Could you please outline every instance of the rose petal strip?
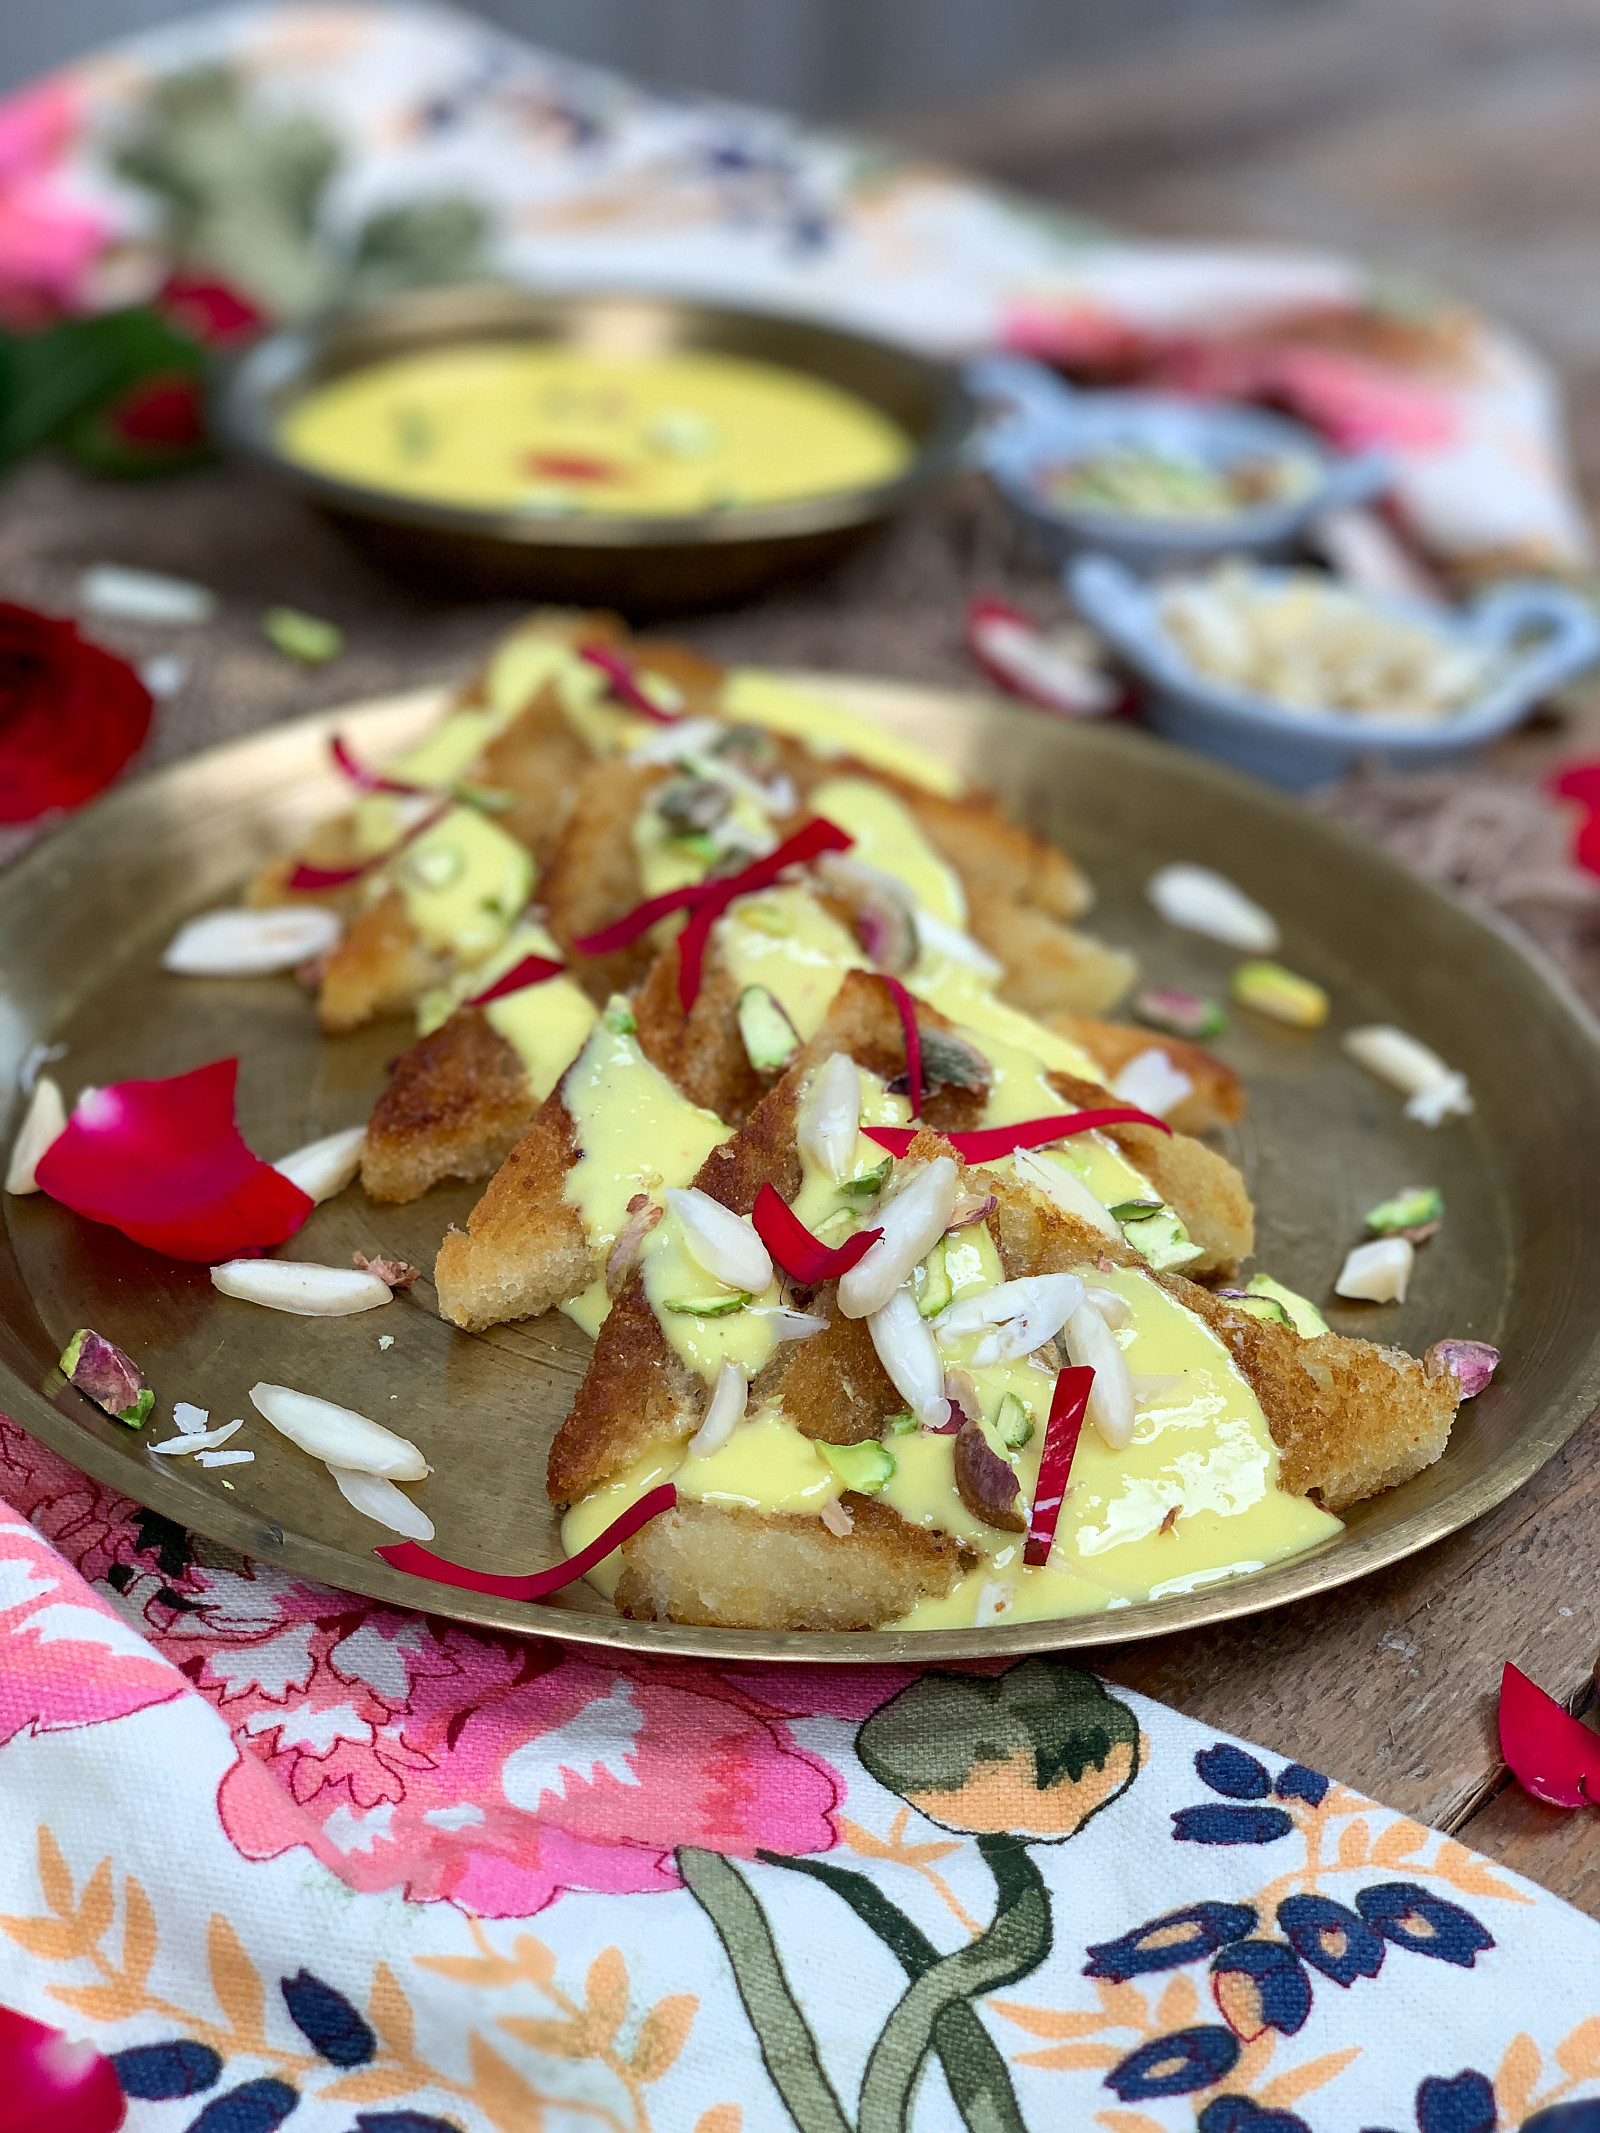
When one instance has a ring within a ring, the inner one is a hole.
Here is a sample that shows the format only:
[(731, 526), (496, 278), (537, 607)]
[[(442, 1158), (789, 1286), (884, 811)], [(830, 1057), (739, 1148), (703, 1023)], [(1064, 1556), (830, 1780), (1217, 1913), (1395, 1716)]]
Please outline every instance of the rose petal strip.
[(561, 962), (536, 955), (529, 955), (520, 960), (497, 980), (483, 990), (470, 996), (465, 1005), (484, 1006), (502, 997), (547, 980), (562, 973), (565, 967)]
[(324, 869), (301, 862), (296, 864), (285, 885), (290, 891), (312, 892), (347, 885), (389, 861), (444, 817), (456, 803), (448, 797), (416, 822), (392, 847), (352, 867)]
[(1094, 1381), (1094, 1371), (1084, 1365), (1061, 1369), (1056, 1378), (1024, 1551), (1024, 1563), (1029, 1567), (1044, 1567), (1048, 1561)]
[[(1004, 1126), (943, 1134), (965, 1163), (986, 1163), (1023, 1149), (1038, 1147), (1088, 1131), (1120, 1124), (1141, 1124), (1170, 1134), (1172, 1129), (1163, 1120), (1134, 1107), (1118, 1106), (1072, 1113), (1063, 1113)], [(905, 1156), (917, 1135), (914, 1128), (863, 1126), (863, 1134), (898, 1158)]]
[(764, 1183), (758, 1193), (752, 1214), (753, 1227), (777, 1266), (792, 1279), (809, 1286), (838, 1278), (861, 1260), (882, 1235), (881, 1227), (858, 1231), (838, 1247), (828, 1247), (795, 1214), (770, 1183)]
[(923, 1091), (921, 1040), (912, 996), (900, 980), (886, 973), (879, 973), (882, 982), (888, 990), (900, 1019), (904, 1040), (910, 1109), (913, 1119), (920, 1117)]
[(364, 793), (381, 793), (410, 794), (429, 789), (414, 783), (388, 778), (360, 763), (339, 735), (330, 736), (330, 751), (336, 765), (349, 781)]
[(651, 699), (641, 686), (631, 664), (609, 648), (599, 644), (588, 644), (578, 647), (578, 657), (603, 673), (609, 681), (613, 692), (624, 704), (658, 724), (670, 726), (679, 722), (679, 714), (665, 710)]
[(781, 844), (775, 851), (735, 875), (705, 880), (648, 900), (606, 927), (572, 942), (575, 952), (588, 958), (603, 955), (630, 944), (660, 918), (682, 909), (692, 913), (680, 936), (678, 986), (680, 1002), (686, 1014), (698, 996), (704, 956), (713, 923), (735, 898), (770, 885), (787, 867), (805, 863), (826, 850), (846, 850), (854, 840), (836, 825), (818, 816)]
[(670, 1481), (653, 1488), (574, 1555), (544, 1571), (528, 1575), (510, 1576), (480, 1572), (449, 1561), (410, 1541), (378, 1547), (374, 1552), (394, 1567), (416, 1577), (512, 1600), (538, 1601), (580, 1578), (655, 1517), (676, 1506), (677, 1488)]
[(1554, 1806), (1568, 1808), (1600, 1804), (1600, 1737), (1585, 1727), (1558, 1702), (1512, 1664), (1504, 1664), (1498, 1714), (1499, 1736), (1503, 1754), (1519, 1784), (1536, 1798)]
[(737, 897), (771, 886), (789, 866), (806, 863), (827, 851), (847, 850), (855, 840), (846, 832), (823, 817), (816, 817), (766, 856), (734, 875), (700, 883), (690, 919), (680, 935), (678, 985), (680, 1003), (686, 1015), (692, 1009), (700, 988), (704, 957), (714, 923)]

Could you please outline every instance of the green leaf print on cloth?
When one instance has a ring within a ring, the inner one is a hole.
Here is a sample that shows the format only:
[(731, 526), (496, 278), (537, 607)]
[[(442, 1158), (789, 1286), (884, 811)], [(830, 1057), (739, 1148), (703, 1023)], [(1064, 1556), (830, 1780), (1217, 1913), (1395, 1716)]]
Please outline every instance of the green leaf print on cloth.
[(1057, 1660), (1038, 1657), (991, 1678), (930, 1671), (865, 1720), (857, 1735), (857, 1752), (871, 1776), (941, 1826), (973, 1835), (997, 1889), (993, 1919), (963, 1947), (945, 1955), (867, 1876), (813, 1858), (791, 1859), (763, 1850), (762, 1863), (805, 1874), (840, 1897), (901, 1962), (910, 1982), (881, 2029), (866, 2066), (854, 2129), (826, 2073), (814, 2037), (790, 1987), (771, 1925), (750, 1884), (725, 1858), (686, 1847), (677, 1854), (681, 1875), (719, 1935), (774, 2084), (800, 2133), (907, 2133), (916, 2091), (930, 2052), (939, 2056), (953, 2100), (969, 2133), (1025, 2133), (1009, 2073), (973, 2003), (1027, 1976), (1047, 1961), (1053, 1940), (1050, 1892), (1028, 1852), (1029, 1841), (1063, 1842), (1130, 1788), (1145, 1752), (1135, 1714), (1092, 1677)]

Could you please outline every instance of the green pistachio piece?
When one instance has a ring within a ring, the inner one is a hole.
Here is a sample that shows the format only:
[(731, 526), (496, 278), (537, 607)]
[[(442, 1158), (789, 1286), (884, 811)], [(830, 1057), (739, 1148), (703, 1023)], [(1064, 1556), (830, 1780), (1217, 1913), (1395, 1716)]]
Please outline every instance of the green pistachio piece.
[(750, 1066), (759, 1073), (778, 1073), (790, 1064), (801, 1046), (799, 1036), (782, 1005), (766, 987), (755, 985), (744, 988), (739, 997), (736, 1016)]
[(866, 1200), (876, 1197), (887, 1183), (893, 1169), (893, 1156), (888, 1156), (876, 1167), (845, 1180), (839, 1185), (838, 1190), (853, 1199)]
[(885, 1486), (896, 1470), (896, 1462), (885, 1446), (875, 1438), (854, 1444), (839, 1445), (816, 1439), (816, 1449), (848, 1489), (864, 1494), (875, 1494)]
[(1262, 1272), (1252, 1276), (1246, 1285), (1248, 1295), (1275, 1300), (1282, 1307), (1295, 1331), (1304, 1339), (1315, 1338), (1330, 1331), (1328, 1323), (1318, 1308), (1306, 1298)]
[(664, 1299), (663, 1308), (678, 1315), (692, 1315), (704, 1318), (718, 1318), (731, 1315), (747, 1307), (753, 1300), (752, 1292), (727, 1292), (720, 1295)]
[(262, 619), (263, 633), (274, 647), (285, 656), (305, 665), (322, 665), (334, 659), (344, 647), (344, 633), (334, 624), (286, 606), (277, 606), (268, 610)]
[(1389, 1235), (1437, 1223), (1442, 1219), (1444, 1208), (1442, 1194), (1434, 1187), (1411, 1187), (1370, 1210), (1363, 1219), (1368, 1230), (1380, 1235)]
[(1033, 1418), (1026, 1405), (1015, 1393), (1008, 1391), (1004, 1395), (994, 1421), (994, 1428), (1002, 1445), (1009, 1450), (1021, 1449), (1029, 1442), (1034, 1432)]

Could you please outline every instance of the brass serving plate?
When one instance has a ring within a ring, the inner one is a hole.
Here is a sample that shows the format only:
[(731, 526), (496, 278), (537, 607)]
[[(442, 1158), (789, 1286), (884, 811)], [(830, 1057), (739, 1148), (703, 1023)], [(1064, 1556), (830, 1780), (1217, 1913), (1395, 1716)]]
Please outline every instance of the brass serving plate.
[[(381, 563), (409, 578), (478, 596), (506, 594), (614, 608), (631, 617), (700, 610), (741, 600), (770, 582), (825, 565), (947, 475), (958, 461), (976, 412), (957, 371), (908, 349), (813, 320), (640, 292), (550, 293), (499, 284), (467, 284), (408, 291), (265, 339), (228, 372), (216, 397), (220, 427), (235, 449), (320, 506)], [(765, 361), (830, 383), (861, 398), (905, 432), (913, 448), (905, 469), (889, 482), (771, 505), (665, 518), (476, 511), (437, 504), (324, 476), (286, 456), (276, 442), (281, 421), (292, 402), (323, 381), (377, 360), (469, 339), (560, 341), (599, 353), (715, 352)]]
[[(1330, 1306), (1334, 1325), (1419, 1350), (1444, 1333), (1488, 1339), (1505, 1350), (1500, 1382), (1462, 1412), (1446, 1457), (1414, 1482), (1358, 1509), (1333, 1541), (1253, 1577), (1087, 1619), (946, 1633), (765, 1634), (628, 1623), (584, 1585), (543, 1606), (510, 1603), (406, 1577), (371, 1553), (383, 1533), (346, 1506), (323, 1471), (254, 1418), (244, 1396), (258, 1378), (296, 1384), (392, 1422), (420, 1442), (437, 1471), (416, 1493), (437, 1522), (439, 1552), (496, 1572), (533, 1571), (560, 1556), (558, 1530), (542, 1489), (546, 1449), (584, 1366), (587, 1344), (561, 1314), (470, 1338), (438, 1320), (425, 1282), (384, 1312), (336, 1321), (297, 1320), (216, 1296), (203, 1269), (174, 1265), (38, 1197), (7, 1200), (0, 1258), (0, 1407), (84, 1470), (197, 1531), (295, 1573), (482, 1624), (664, 1654), (840, 1662), (952, 1659), (1109, 1644), (1221, 1621), (1335, 1589), (1457, 1530), (1511, 1493), (1561, 1445), (1600, 1398), (1600, 1032), (1560, 983), (1502, 931), (1422, 886), (1367, 846), (1220, 766), (1124, 729), (1066, 725), (996, 701), (830, 677), (825, 686), (997, 789), (1024, 819), (1078, 852), (1099, 886), (1101, 930), (1138, 948), (1150, 979), (1221, 992), (1232, 956), (1156, 921), (1141, 893), (1152, 867), (1175, 856), (1218, 864), (1281, 918), (1285, 960), (1330, 988), (1338, 1026), (1391, 1019), (1423, 1037), (1470, 1074), (1478, 1112), (1435, 1133), (1403, 1122), (1399, 1101), (1341, 1057), (1333, 1031), (1304, 1036), (1239, 1015), (1220, 1047), (1248, 1078), (1253, 1108), (1229, 1143), (1260, 1209), (1260, 1264), (1322, 1299), (1367, 1206), (1409, 1182), (1437, 1182), (1450, 1210), (1403, 1307)], [(128, 785), (76, 818), (0, 879), (0, 1088), (34, 1041), (65, 1040), (64, 1090), (241, 1055), (240, 1118), (251, 1145), (272, 1156), (364, 1117), (408, 1028), (396, 1021), (333, 1043), (317, 1038), (306, 997), (291, 978), (211, 982), (162, 975), (158, 952), (181, 918), (232, 898), (243, 876), (347, 797), (325, 753), (335, 727), (372, 759), (413, 739), (438, 707), (429, 691), (315, 717), (203, 755)], [(200, 1403), (218, 1422), (243, 1413), (256, 1463), (221, 1472), (161, 1458), (63, 1382), (54, 1361), (78, 1324), (92, 1324), (138, 1358), (159, 1394), (160, 1436), (175, 1397)], [(291, 1251), (337, 1264), (381, 1247), (428, 1267), (442, 1232), (475, 1198), (463, 1185), (399, 1210), (372, 1207), (357, 1186), (317, 1211)]]

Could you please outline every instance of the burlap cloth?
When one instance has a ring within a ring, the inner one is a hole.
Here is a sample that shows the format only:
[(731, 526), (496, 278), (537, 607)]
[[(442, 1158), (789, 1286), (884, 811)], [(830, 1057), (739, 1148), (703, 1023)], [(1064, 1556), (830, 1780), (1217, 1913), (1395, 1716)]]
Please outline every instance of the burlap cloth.
[[(135, 660), (175, 652), (189, 669), (182, 687), (160, 706), (145, 768), (320, 707), (462, 674), (518, 611), (516, 604), (436, 603), (381, 576), (320, 516), (251, 471), (225, 467), (150, 486), (99, 481), (42, 458), (22, 467), (0, 487), (0, 597), (70, 614), (84, 567), (110, 561), (176, 574), (210, 586), (221, 603), (212, 623), (180, 631), (93, 620), (91, 633)], [(967, 688), (980, 679), (962, 643), (965, 606), (979, 590), (1013, 598), (1044, 622), (1066, 610), (1052, 571), (1032, 554), (999, 504), (975, 477), (909, 517), (831, 574), (730, 612), (674, 622), (672, 632), (725, 660), (809, 665)], [(1405, 778), (1357, 775), (1307, 803), (1360, 828), (1420, 874), (1512, 919), (1562, 968), (1593, 1007), (1600, 1008), (1600, 883), (1569, 864), (1570, 818), (1540, 791), (1552, 764), (1579, 753), (1600, 753), (1600, 687), (1590, 683), (1543, 710), (1523, 732), (1454, 773)], [(346, 634), (341, 656), (316, 670), (295, 665), (270, 646), (260, 630), (263, 610), (281, 602), (335, 621)], [(1, 861), (27, 841), (14, 832), (0, 846)]]

